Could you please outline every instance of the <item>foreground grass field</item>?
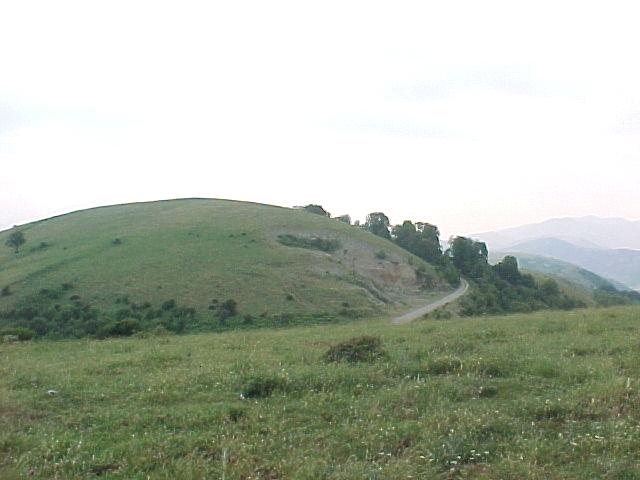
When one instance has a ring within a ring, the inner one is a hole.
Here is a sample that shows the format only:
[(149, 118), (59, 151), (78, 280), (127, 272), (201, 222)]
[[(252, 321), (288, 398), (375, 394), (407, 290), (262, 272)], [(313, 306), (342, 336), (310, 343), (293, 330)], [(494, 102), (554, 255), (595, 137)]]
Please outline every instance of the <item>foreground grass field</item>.
[[(300, 478), (319, 479), (479, 478), (495, 479), (640, 478), (640, 308), (620, 308), (444, 321), (426, 320), (396, 328), (381, 320), (333, 326), (302, 327), (277, 330), (97, 341), (83, 340), (0, 345), (0, 478), (191, 478), (260, 479)], [(323, 356), (332, 344), (360, 335), (380, 336), (387, 356), (369, 363), (328, 363)]]

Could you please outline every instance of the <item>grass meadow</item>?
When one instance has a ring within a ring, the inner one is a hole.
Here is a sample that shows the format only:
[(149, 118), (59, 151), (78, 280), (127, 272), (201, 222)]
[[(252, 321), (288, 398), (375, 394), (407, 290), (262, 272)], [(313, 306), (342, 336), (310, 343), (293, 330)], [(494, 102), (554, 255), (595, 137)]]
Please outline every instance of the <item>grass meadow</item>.
[[(640, 308), (623, 307), (481, 318), (418, 321), (404, 326), (392, 326), (382, 319), (338, 325), (177, 336), (171, 335), (124, 339), (48, 341), (0, 344), (0, 478), (247, 479), (386, 479), (429, 478), (540, 479), (640, 479)], [(328, 362), (324, 354), (337, 343), (362, 334), (381, 338), (383, 351), (374, 360), (361, 362)]]

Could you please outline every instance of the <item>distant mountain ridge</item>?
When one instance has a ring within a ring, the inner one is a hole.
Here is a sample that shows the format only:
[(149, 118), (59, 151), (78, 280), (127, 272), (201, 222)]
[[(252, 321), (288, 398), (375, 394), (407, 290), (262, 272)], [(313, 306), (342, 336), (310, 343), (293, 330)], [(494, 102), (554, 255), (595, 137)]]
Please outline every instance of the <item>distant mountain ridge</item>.
[(640, 250), (640, 220), (629, 220), (622, 218), (603, 218), (594, 216), (549, 219), (543, 222), (494, 231), (472, 234), (468, 236), (486, 242), (490, 249), (505, 250), (524, 242), (545, 238), (553, 238), (565, 241), (576, 246), (584, 248), (629, 249)]
[(626, 249), (585, 248), (556, 238), (539, 238), (514, 245), (508, 248), (509, 252), (549, 257), (571, 263), (595, 273), (603, 277), (617, 281), (632, 289), (640, 290), (640, 250)]
[[(622, 218), (603, 218), (595, 216), (556, 218), (541, 222), (496, 231), (473, 234), (468, 236), (487, 243), (489, 250), (498, 253), (524, 254), (550, 258), (570, 263), (613, 281), (618, 282), (632, 289), (640, 291), (640, 220), (630, 220)], [(539, 264), (540, 260), (536, 259), (534, 263)]]

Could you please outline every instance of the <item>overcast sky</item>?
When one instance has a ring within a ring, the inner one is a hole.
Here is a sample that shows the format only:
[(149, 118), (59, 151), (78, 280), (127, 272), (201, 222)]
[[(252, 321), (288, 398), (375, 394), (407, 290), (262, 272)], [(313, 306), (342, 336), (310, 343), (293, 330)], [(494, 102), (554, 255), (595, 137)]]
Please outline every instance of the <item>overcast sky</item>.
[(357, 218), (381, 209), (396, 223), (408, 218), (436, 223), (447, 234), (488, 230), (561, 216), (594, 215), (640, 218), (640, 14), (637, 2), (337, 1), (119, 2), (17, 1), (0, 4), (0, 228), (88, 206), (177, 197), (210, 197), (240, 199), (289, 206), (318, 202), (335, 215), (348, 213)]

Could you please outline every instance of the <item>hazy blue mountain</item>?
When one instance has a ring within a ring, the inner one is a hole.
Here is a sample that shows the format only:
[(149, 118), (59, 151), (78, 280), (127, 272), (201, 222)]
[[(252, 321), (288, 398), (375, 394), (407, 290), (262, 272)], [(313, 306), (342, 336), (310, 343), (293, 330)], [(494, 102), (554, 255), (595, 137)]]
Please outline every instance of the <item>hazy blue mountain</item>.
[(640, 250), (624, 249), (611, 249), (582, 247), (557, 238), (539, 238), (509, 246), (508, 251), (515, 254), (522, 253), (552, 258), (571, 263), (608, 279), (614, 280), (636, 290), (640, 290)]
[(469, 236), (486, 242), (490, 249), (497, 249), (506, 250), (517, 244), (541, 238), (555, 238), (583, 248), (628, 249), (635, 249), (640, 250), (640, 220), (632, 221), (621, 218), (602, 218), (594, 216), (551, 219), (541, 223), (531, 224), (490, 232), (471, 234)]

